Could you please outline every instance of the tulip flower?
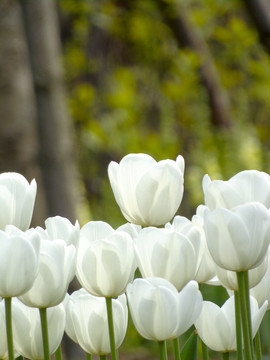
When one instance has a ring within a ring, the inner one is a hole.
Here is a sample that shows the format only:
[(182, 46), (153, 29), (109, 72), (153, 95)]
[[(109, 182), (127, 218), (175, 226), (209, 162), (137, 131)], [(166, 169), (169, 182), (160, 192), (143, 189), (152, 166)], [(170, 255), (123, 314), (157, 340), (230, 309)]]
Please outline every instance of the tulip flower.
[(183, 157), (179, 155), (175, 161), (171, 160), (163, 160), (157, 163), (151, 156), (144, 154), (129, 154), (122, 159), (119, 164), (115, 162), (110, 163), (108, 169), (109, 178), (115, 199), (121, 210), (123, 215), (129, 222), (144, 226), (153, 226), (163, 225), (172, 219), (180, 205), (183, 194), (183, 185), (184, 161)]
[(191, 226), (185, 234), (184, 229), (181, 233), (169, 229), (150, 227), (145, 228), (140, 231), (137, 238), (134, 239), (134, 243), (138, 266), (143, 277), (161, 277), (166, 279), (172, 283), (179, 291), (191, 280), (193, 280), (198, 268), (198, 264), (201, 254), (201, 244), (199, 232), (190, 222)]
[(20, 231), (20, 234), (14, 235), (0, 231), (0, 296), (6, 298), (15, 297), (23, 294), (31, 288), (38, 272), (39, 262), (40, 240), (36, 234), (31, 235), (27, 235)]
[[(77, 342), (85, 352), (98, 355), (104, 355), (110, 353), (110, 340), (109, 336), (106, 303), (104, 297), (97, 297), (87, 293), (84, 289), (80, 289), (69, 296), (66, 301), (66, 311), (67, 315), (66, 326), (66, 333), (71, 337), (73, 341)], [(114, 322), (114, 329), (116, 348), (119, 348), (123, 341), (126, 333), (128, 320), (128, 312), (125, 293), (117, 298), (112, 300), (112, 307)]]
[[(40, 315), (38, 309), (26, 306), (17, 299), (13, 299), (12, 305), (13, 305), (14, 342), (14, 344), (19, 354), (26, 358), (38, 360), (44, 359), (42, 334), (40, 324)], [(63, 304), (59, 304), (59, 305), (49, 308), (47, 314), (48, 331), (49, 341), (49, 350), (50, 354), (53, 354), (61, 343), (63, 337), (65, 325), (65, 312)]]
[(208, 175), (204, 176), (202, 185), (203, 187), (205, 202), (206, 206), (210, 208), (210, 210), (221, 207), (230, 209), (236, 206), (249, 202), (260, 202), (270, 209), (270, 175), (266, 173), (255, 170), (245, 170), (235, 175), (227, 181), (217, 180), (212, 181)]
[(135, 270), (137, 266), (136, 264), (132, 238), (127, 232), (119, 231), (115, 231), (108, 223), (91, 221), (81, 228), (81, 233), (77, 255), (77, 277), (81, 285), (90, 293), (96, 296), (103, 296), (107, 298), (115, 298), (125, 292), (127, 284), (133, 280)]
[(29, 184), (25, 177), (17, 173), (10, 172), (0, 174), (0, 202), (1, 206), (0, 217), (0, 229), (4, 230), (6, 225), (14, 225), (23, 230), (28, 230), (32, 217), (36, 194), (37, 187), (35, 179)]
[(161, 278), (154, 277), (145, 279), (137, 278), (127, 288), (127, 295), (129, 307), (132, 319), (135, 326), (140, 335), (145, 338), (150, 340), (163, 341), (169, 339), (175, 339), (186, 331), (195, 322), (199, 315), (202, 307), (202, 296), (198, 288), (198, 284), (194, 281), (189, 282), (180, 293), (177, 290), (169, 281)]
[(204, 224), (208, 248), (211, 255), (216, 264), (222, 268), (228, 270), (242, 272), (254, 268), (260, 265), (266, 255), (270, 239), (270, 213), (261, 203), (255, 202), (251, 202), (236, 207), (230, 210), (222, 208), (218, 208), (212, 211), (205, 211)]
[[(195, 322), (195, 326), (201, 339), (209, 348), (215, 351), (228, 352), (236, 350), (236, 336), (235, 317), (234, 296), (232, 296), (221, 307), (209, 301), (203, 301), (203, 306), (199, 317)], [(264, 315), (267, 309), (267, 302), (265, 302), (261, 308), (259, 308), (256, 299), (250, 296), (252, 329), (252, 336), (254, 337), (257, 332)]]
[(74, 246), (72, 245), (67, 246), (63, 239), (51, 241), (45, 240), (41, 240), (40, 257), (40, 264), (38, 274), (30, 290), (20, 296), (20, 300), (27, 305), (32, 307), (45, 308), (55, 306), (62, 302), (67, 291), (68, 286), (75, 274), (75, 260), (76, 251)]

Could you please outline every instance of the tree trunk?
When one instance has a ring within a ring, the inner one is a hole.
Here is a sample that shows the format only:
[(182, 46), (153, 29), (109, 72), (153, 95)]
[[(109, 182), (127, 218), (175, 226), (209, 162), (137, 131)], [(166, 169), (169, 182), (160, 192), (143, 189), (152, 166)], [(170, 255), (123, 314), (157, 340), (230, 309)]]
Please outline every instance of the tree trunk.
[(265, 46), (266, 50), (270, 53), (270, 4), (268, 0), (246, 0), (242, 2), (244, 3), (247, 10), (257, 29), (261, 43)]
[(42, 225), (46, 217), (46, 209), (42, 185), (37, 156), (38, 149), (37, 136), (37, 130), (35, 120), (34, 93), (30, 68), (27, 50), (21, 18), (21, 10), (17, 1), (11, 0), (4, 0), (0, 2), (0, 119), (1, 123), (0, 142), (0, 172), (14, 171), (23, 174), (29, 182), (35, 177), (38, 184), (38, 190), (35, 209), (32, 224), (33, 226)]
[(28, 45), (33, 77), (36, 101), (37, 117), (39, 136), (39, 158), (48, 206), (49, 216), (59, 215), (64, 216), (74, 221), (76, 217), (76, 209), (77, 173), (75, 165), (74, 153), (71, 122), (68, 112), (63, 85), (63, 78), (61, 62), (61, 51), (56, 4), (53, 0), (20, 0), (23, 14), (25, 29)]
[(173, 33), (180, 47), (190, 47), (199, 56), (201, 63), (199, 69), (202, 83), (203, 83), (207, 91), (212, 117), (211, 115), (212, 124), (217, 127), (222, 128), (230, 128), (232, 124), (231, 122), (228, 99), (220, 84), (218, 75), (215, 68), (212, 58), (207, 45), (194, 24), (191, 24), (185, 11), (184, 6), (175, 9), (165, 0), (159, 0), (158, 3), (164, 20)]

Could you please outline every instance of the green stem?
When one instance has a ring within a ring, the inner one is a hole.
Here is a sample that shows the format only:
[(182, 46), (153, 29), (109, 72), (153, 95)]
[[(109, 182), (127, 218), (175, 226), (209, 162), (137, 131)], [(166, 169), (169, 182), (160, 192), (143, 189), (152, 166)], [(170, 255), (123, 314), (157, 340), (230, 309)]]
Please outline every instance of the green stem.
[(12, 299), (11, 297), (7, 297), (6, 299), (5, 297), (5, 306), (6, 322), (6, 326), (7, 342), (9, 358), (9, 360), (14, 360), (14, 353), (13, 342), (12, 323)]
[(110, 341), (111, 353), (111, 359), (114, 360), (118, 360), (118, 355), (116, 351), (115, 342), (114, 330), (113, 321), (112, 301), (112, 298), (106, 298), (107, 315), (108, 319), (108, 324)]
[(227, 352), (223, 352), (222, 355), (222, 360), (229, 360), (229, 354), (231, 353)]
[(258, 330), (255, 337), (255, 343), (256, 355), (256, 359), (258, 360), (262, 360), (261, 342), (260, 337), (260, 331)]
[(241, 272), (237, 272), (237, 274), (239, 294), (241, 313), (241, 317), (243, 336), (244, 342), (245, 356), (245, 360), (252, 360), (254, 359), (253, 352), (253, 343), (252, 339), (250, 326), (251, 324), (250, 315), (249, 298), (249, 294), (247, 290), (248, 290), (245, 284), (246, 280), (247, 272), (243, 271)]
[(200, 339), (201, 345), (202, 355), (202, 359), (204, 360), (208, 360), (209, 358), (209, 351), (207, 345), (201, 340), (203, 339)]
[(55, 353), (55, 360), (62, 360), (62, 359), (61, 344), (60, 344), (57, 349)]
[[(252, 331), (252, 325), (251, 318), (250, 303), (249, 288), (248, 271), (245, 271), (243, 275), (244, 279), (245, 292), (246, 302), (246, 307), (248, 314), (248, 326), (250, 337), (253, 345), (253, 343), (252, 338), (253, 340)], [(254, 348), (253, 350), (253, 355), (254, 353)]]
[(90, 353), (86, 353), (86, 359), (88, 360), (92, 360), (92, 355)]
[(167, 360), (167, 354), (166, 341), (158, 341), (159, 353), (159, 359), (162, 360)]
[(100, 355), (100, 360), (106, 360), (106, 355)]
[(180, 339), (176, 338), (174, 339), (173, 340), (173, 344), (174, 356), (174, 360), (181, 360), (180, 349), (179, 340)]
[(237, 351), (237, 360), (242, 360), (243, 358), (243, 349), (242, 338), (241, 319), (241, 308), (240, 303), (239, 292), (238, 291), (234, 291), (234, 295), (235, 313), (236, 333)]
[(44, 360), (50, 360), (49, 342), (48, 333), (47, 314), (47, 309), (45, 308), (39, 308), (41, 324), (42, 334), (43, 344)]

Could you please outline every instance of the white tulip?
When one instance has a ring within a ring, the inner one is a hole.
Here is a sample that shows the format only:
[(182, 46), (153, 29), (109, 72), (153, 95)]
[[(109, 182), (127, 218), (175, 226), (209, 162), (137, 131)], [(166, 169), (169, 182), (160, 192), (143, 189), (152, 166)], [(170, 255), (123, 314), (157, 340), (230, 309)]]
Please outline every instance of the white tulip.
[(212, 211), (205, 211), (204, 216), (204, 224), (208, 249), (213, 259), (217, 265), (227, 270), (236, 271), (245, 271), (259, 266), (264, 259), (266, 255), (270, 239), (270, 213), (261, 203), (255, 202), (251, 202), (235, 207), (230, 210), (222, 208), (218, 208)]
[[(44, 359), (43, 342), (40, 321), (40, 316), (38, 308), (32, 308), (25, 305), (16, 298), (12, 300), (13, 322), (14, 345), (18, 352), (20, 354), (24, 357), (30, 359), (40, 360)], [(53, 354), (61, 343), (63, 337), (65, 325), (65, 312), (63, 304), (58, 304), (60, 305), (52, 307), (47, 310), (47, 318), (49, 342), (49, 350), (50, 354)]]
[[(234, 296), (232, 296), (221, 307), (209, 301), (203, 301), (203, 307), (199, 317), (195, 322), (195, 326), (202, 341), (212, 350), (222, 352), (227, 352), (236, 350), (236, 338), (235, 315)], [(259, 308), (256, 299), (250, 296), (252, 330), (253, 338), (257, 332), (264, 315), (267, 309), (267, 302), (265, 302), (261, 308)]]
[(127, 284), (133, 280), (135, 270), (137, 266), (136, 262), (132, 238), (127, 232), (114, 230), (108, 223), (91, 221), (81, 228), (81, 234), (77, 254), (77, 277), (81, 285), (90, 293), (96, 296), (112, 297), (116, 297), (125, 292)]
[(4, 230), (6, 225), (14, 225), (23, 230), (28, 230), (32, 217), (35, 200), (36, 196), (37, 186), (35, 179), (29, 184), (23, 175), (17, 173), (9, 172), (0, 174), (0, 229)]
[[(67, 314), (66, 329), (67, 334), (77, 343), (81, 346), (84, 351), (91, 354), (104, 355), (111, 352), (108, 328), (107, 310), (106, 305), (105, 298), (93, 296), (82, 289), (75, 292), (67, 298), (66, 303)], [(126, 333), (128, 320), (128, 312), (125, 293), (117, 298), (112, 300), (112, 307), (114, 323), (114, 331), (116, 348), (119, 348), (123, 341)]]
[(127, 288), (127, 295), (129, 307), (132, 319), (135, 326), (140, 335), (145, 338), (151, 340), (162, 341), (176, 338), (185, 332), (195, 322), (199, 315), (202, 307), (202, 296), (198, 288), (198, 284), (194, 281), (189, 282), (180, 293), (177, 290), (170, 282), (161, 278), (155, 277), (146, 279), (136, 278)]
[(116, 200), (124, 216), (129, 222), (144, 226), (157, 225), (163, 225), (172, 219), (179, 207), (183, 196), (183, 187), (184, 181), (183, 177), (184, 171), (184, 161), (183, 157), (179, 155), (175, 161), (171, 160), (163, 160), (157, 163), (151, 156), (144, 154), (129, 154), (122, 159), (119, 164), (115, 162), (110, 163), (108, 169), (109, 180)]
[(150, 227), (148, 227), (143, 229), (139, 232), (138, 237), (134, 239), (134, 243), (138, 266), (143, 277), (161, 277), (169, 281), (180, 291), (189, 281), (194, 279), (198, 267), (198, 263), (201, 255), (201, 244), (199, 231), (197, 231), (194, 227), (185, 234), (184, 231), (178, 232), (169, 229)]
[(227, 181), (217, 180), (212, 181), (208, 175), (204, 176), (202, 185), (203, 187), (205, 202), (206, 206), (212, 210), (219, 207), (231, 209), (236, 206), (249, 202), (260, 202), (270, 209), (270, 175), (266, 173), (255, 170), (244, 170), (246, 171), (239, 172)]

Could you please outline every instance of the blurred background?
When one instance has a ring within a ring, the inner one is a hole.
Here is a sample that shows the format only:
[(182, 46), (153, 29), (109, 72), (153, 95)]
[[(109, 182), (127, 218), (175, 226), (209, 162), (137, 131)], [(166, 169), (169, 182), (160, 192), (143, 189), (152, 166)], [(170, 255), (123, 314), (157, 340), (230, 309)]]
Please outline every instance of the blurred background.
[(15, 171), (22, 173), (29, 181), (35, 176), (39, 185), (33, 225), (43, 225), (47, 216), (62, 215), (73, 221), (78, 218), (81, 226), (90, 220), (103, 220), (116, 227), (126, 222), (113, 198), (107, 174), (109, 161), (118, 161), (129, 152), (145, 152), (159, 160), (168, 158), (175, 159), (178, 154), (182, 154), (186, 162), (184, 198), (178, 213), (190, 218), (203, 200), (201, 181), (205, 173), (216, 179), (227, 179), (243, 169), (255, 169), (270, 172), (270, 0), (0, 0), (0, 172)]

